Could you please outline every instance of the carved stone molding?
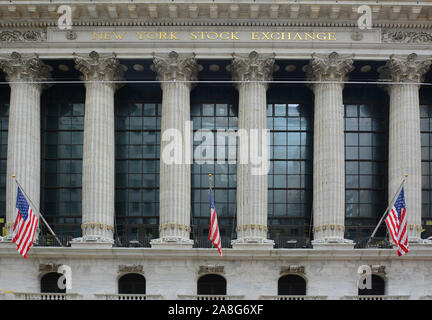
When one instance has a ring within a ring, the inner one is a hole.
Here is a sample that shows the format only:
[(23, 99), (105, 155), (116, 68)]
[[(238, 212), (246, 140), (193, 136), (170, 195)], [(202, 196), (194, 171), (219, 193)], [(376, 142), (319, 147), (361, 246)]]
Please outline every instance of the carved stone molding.
[(230, 68), (232, 75), (234, 81), (271, 81), (275, 70), (275, 54), (269, 55), (261, 55), (256, 52), (257, 51), (253, 51), (245, 56), (241, 55), (237, 55), (233, 54), (233, 59)]
[[(80, 56), (74, 53), (73, 55), (76, 63), (75, 68), (81, 72), (83, 81), (117, 81), (122, 80), (124, 71), (124, 67), (122, 66), (117, 58), (115, 53), (109, 54), (100, 54), (93, 50), (88, 56)], [(114, 84), (115, 88), (119, 86), (118, 84)]]
[(380, 274), (384, 275), (386, 273), (385, 268), (386, 270), (386, 266), (382, 265), (370, 265), (371, 270), (373, 274)]
[(223, 274), (224, 272), (224, 266), (208, 265), (204, 266), (200, 266), (199, 269), (198, 274), (216, 273), (220, 273)]
[(0, 30), (0, 42), (43, 42), (47, 40), (47, 35), (46, 31), (38, 30), (29, 30), (25, 31), (15, 30)]
[(280, 274), (295, 273), (305, 274), (305, 270), (304, 266), (298, 265), (288, 265), (290, 266), (282, 267), (281, 266)]
[(417, 83), (422, 82), (427, 71), (428, 71), (431, 64), (431, 58), (423, 58), (418, 56), (414, 53), (407, 56), (400, 56), (392, 55), (385, 65), (379, 70), (381, 79), (390, 80), (394, 82), (412, 82)]
[(382, 33), (382, 41), (388, 43), (405, 43), (424, 44), (428, 44), (432, 43), (432, 33), (424, 31), (413, 31), (391, 30), (384, 30)]
[(62, 265), (60, 264), (51, 263), (47, 263), (45, 264), (40, 264), (39, 267), (39, 272), (57, 272), (58, 268)]
[(195, 58), (195, 54), (189, 55), (179, 55), (176, 51), (172, 51), (166, 56), (161, 56), (153, 55), (153, 63), (150, 67), (152, 71), (157, 72), (157, 79), (161, 81), (196, 81), (198, 74), (198, 66)]
[(136, 273), (143, 274), (144, 272), (143, 266), (141, 265), (119, 265), (118, 268), (118, 272), (119, 274), (126, 273)]
[(354, 69), (353, 64), (354, 55), (340, 55), (335, 52), (333, 52), (328, 55), (322, 55), (312, 54), (312, 59), (309, 64), (305, 67), (305, 71), (308, 79), (312, 81), (343, 81), (347, 80), (347, 74)]
[(49, 67), (42, 62), (39, 58), (37, 54), (28, 54), (22, 55), (14, 51), (10, 56), (0, 56), (0, 68), (5, 72), (7, 81), (24, 81), (28, 82), (47, 81), (51, 76)]

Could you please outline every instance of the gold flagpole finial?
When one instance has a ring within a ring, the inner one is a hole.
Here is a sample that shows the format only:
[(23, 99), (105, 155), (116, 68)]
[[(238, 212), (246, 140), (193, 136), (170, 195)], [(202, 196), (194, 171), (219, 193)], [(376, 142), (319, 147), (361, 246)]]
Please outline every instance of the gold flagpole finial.
[(12, 178), (16, 178), (16, 175), (14, 174), (11, 175)]
[(408, 177), (408, 174), (404, 174), (405, 177)]

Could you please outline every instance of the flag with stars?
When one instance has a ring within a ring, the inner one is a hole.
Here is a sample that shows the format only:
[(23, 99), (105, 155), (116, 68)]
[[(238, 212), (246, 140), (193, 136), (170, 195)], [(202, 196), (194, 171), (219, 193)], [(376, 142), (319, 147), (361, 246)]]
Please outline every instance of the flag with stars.
[(385, 221), (386, 224), (393, 241), (395, 244), (397, 249), (397, 253), (400, 257), (405, 254), (409, 251), (408, 238), (407, 231), (407, 227), (406, 206), (404, 196), (404, 190), (403, 187), (398, 196), (396, 201), (387, 217)]
[(18, 186), (16, 205), (17, 215), (13, 229), (13, 241), (17, 246), (17, 250), (19, 254), (26, 258), (29, 250), (32, 245), (34, 240), (34, 236), (38, 225), (38, 219), (36, 215), (32, 209), (29, 205), (20, 188)]
[(218, 224), (216, 211), (213, 198), (213, 193), (211, 187), (210, 190), (210, 222), (209, 235), (209, 239), (217, 248), (220, 255), (221, 256), (223, 256), (221, 246), (221, 239)]

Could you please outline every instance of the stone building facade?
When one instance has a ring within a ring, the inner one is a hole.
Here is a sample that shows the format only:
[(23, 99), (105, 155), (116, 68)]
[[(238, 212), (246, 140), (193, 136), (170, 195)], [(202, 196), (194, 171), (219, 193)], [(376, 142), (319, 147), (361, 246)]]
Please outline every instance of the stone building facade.
[[(37, 2), (0, 0), (0, 221), (4, 229), (0, 244), (0, 299), (192, 299), (209, 298), (242, 299), (356, 299), (429, 299), (432, 295), (432, 187), (432, 71), (432, 1), (364, 1), (373, 24), (368, 28), (359, 28), (358, 21), (364, 14), (353, 1), (197, 1), (93, 1)], [(11, 242), (18, 181), (35, 210), (42, 213), (60, 240), (60, 246), (41, 221), (35, 244), (24, 261)], [(376, 238), (367, 241), (388, 205), (392, 202), (404, 179), (410, 253), (398, 258), (382, 224)], [(212, 174), (224, 258), (220, 257), (207, 239), (209, 215), (208, 174)], [(259, 170), (260, 165), (241, 158), (253, 149), (268, 154), (268, 170)], [(72, 288), (54, 288), (61, 264), (70, 267)], [(369, 267), (375, 289), (358, 291), (359, 268)], [(66, 5), (71, 11), (72, 25), (70, 29), (58, 24), (60, 5)], [(176, 163), (163, 162), (164, 152), (173, 146), (181, 146)], [(268, 130), (269, 141), (252, 139), (252, 130)], [(212, 155), (197, 152), (204, 144), (216, 148)]]

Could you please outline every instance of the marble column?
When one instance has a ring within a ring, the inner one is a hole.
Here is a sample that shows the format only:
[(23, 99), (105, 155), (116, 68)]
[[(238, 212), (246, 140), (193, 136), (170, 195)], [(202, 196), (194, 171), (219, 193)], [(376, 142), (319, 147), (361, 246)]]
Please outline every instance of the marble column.
[(4, 240), (10, 241), (16, 216), (16, 203), (17, 185), (12, 175), (16, 176), (33, 208), (39, 213), (40, 206), (40, 183), (41, 151), (41, 130), (40, 101), (42, 90), (48, 85), (37, 82), (50, 80), (49, 68), (40, 60), (36, 54), (22, 55), (14, 51), (9, 57), (0, 57), (0, 67), (5, 73), (11, 89), (9, 114), (8, 135), (6, 194), (6, 223), (7, 235)]
[(94, 51), (87, 56), (74, 55), (77, 69), (82, 73), (82, 78), (85, 82), (86, 92), (84, 130), (83, 154), (82, 197), (82, 237), (73, 239), (72, 246), (78, 246), (96, 244), (100, 246), (112, 246), (113, 242), (115, 211), (114, 197), (115, 187), (115, 133), (114, 94), (119, 85), (114, 82), (122, 79), (123, 68), (114, 54), (99, 54)]
[(190, 92), (193, 81), (197, 80), (198, 67), (194, 55), (180, 55), (174, 51), (165, 56), (154, 56), (154, 63), (151, 67), (153, 71), (157, 72), (157, 79), (160, 80), (163, 93), (162, 102), (161, 133), (160, 176), (160, 197), (159, 238), (151, 241), (152, 247), (192, 247), (193, 242), (190, 238), (191, 198), (191, 133), (189, 129), (190, 123)]
[(420, 58), (414, 53), (407, 56), (398, 56), (392, 55), (380, 72), (383, 79), (390, 80), (394, 83), (385, 86), (390, 96), (389, 123), (388, 188), (388, 202), (392, 201), (406, 173), (408, 174), (404, 187), (405, 200), (407, 208), (407, 229), (409, 242), (420, 243), (424, 242), (421, 238), (421, 207), (422, 203), (421, 199), (422, 191), (421, 154), (420, 118), (419, 103), (419, 88), (425, 74), (429, 69), (431, 62), (430, 58)]
[(328, 55), (312, 55), (312, 59), (306, 69), (308, 79), (317, 82), (311, 84), (314, 94), (314, 132), (313, 155), (313, 225), (314, 239), (312, 243), (315, 248), (321, 245), (353, 245), (351, 240), (344, 239), (345, 203), (345, 172), (344, 137), (343, 81), (347, 80), (347, 75), (353, 68), (353, 56), (342, 56), (334, 52)]
[[(266, 91), (274, 70), (274, 55), (261, 55), (254, 51), (244, 56), (234, 55), (231, 68), (234, 81), (240, 81), (235, 84), (239, 94), (239, 114), (238, 131), (239, 141), (237, 156), (237, 239), (232, 241), (233, 248), (270, 248), (274, 247), (274, 241), (267, 239), (268, 229), (267, 225), (268, 201), (268, 170), (269, 166), (267, 121), (266, 114)], [(255, 155), (262, 155), (261, 161), (254, 160)]]

